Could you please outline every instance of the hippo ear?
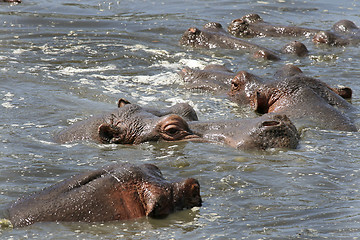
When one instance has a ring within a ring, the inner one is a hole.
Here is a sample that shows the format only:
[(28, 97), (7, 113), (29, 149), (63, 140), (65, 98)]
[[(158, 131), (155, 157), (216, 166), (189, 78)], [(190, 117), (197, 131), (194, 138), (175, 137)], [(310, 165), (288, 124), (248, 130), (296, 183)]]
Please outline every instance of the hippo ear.
[(130, 104), (131, 104), (129, 101), (124, 98), (120, 98), (118, 101), (118, 108), (124, 107), (125, 105)]
[(101, 124), (98, 129), (98, 132), (101, 142), (106, 143), (123, 143), (124, 135), (124, 134), (121, 128), (115, 126), (110, 124)]
[(257, 91), (255, 95), (253, 100), (252, 105), (256, 113), (264, 114), (268, 112), (269, 108), (269, 106), (266, 95), (263, 93), (259, 91)]

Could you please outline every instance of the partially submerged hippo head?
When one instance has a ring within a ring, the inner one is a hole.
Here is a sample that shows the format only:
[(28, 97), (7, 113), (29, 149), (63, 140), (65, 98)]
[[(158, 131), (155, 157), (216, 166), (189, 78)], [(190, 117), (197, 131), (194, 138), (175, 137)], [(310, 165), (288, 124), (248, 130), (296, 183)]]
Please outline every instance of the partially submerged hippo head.
[(336, 32), (343, 33), (351, 33), (349, 34), (356, 32), (358, 33), (359, 32), (359, 28), (357, 27), (355, 23), (349, 20), (341, 20), (339, 21), (333, 25), (332, 29)]
[(185, 31), (180, 40), (179, 43), (184, 46), (189, 46), (195, 48), (207, 48), (211, 49), (216, 48), (232, 49), (240, 51), (245, 53), (249, 53), (257, 59), (266, 60), (272, 60), (276, 61), (281, 59), (277, 55), (277, 53), (268, 49), (252, 43), (241, 40), (232, 36), (225, 31), (220, 23), (212, 22), (205, 24), (203, 30), (199, 30), (198, 28), (192, 27)]
[(207, 46), (208, 42), (207, 38), (203, 33), (202, 35), (202, 31), (195, 27), (191, 27), (186, 31), (184, 33), (180, 40), (180, 44), (184, 46), (190, 46), (194, 48), (201, 46)]
[(249, 28), (249, 24), (252, 23), (254, 23), (263, 22), (262, 18), (257, 14), (248, 14), (240, 18), (234, 20), (229, 24), (228, 28), (228, 32), (233, 35), (235, 36), (242, 37), (253, 37), (257, 35)]
[(250, 103), (250, 99), (252, 99), (254, 94), (256, 93), (256, 89), (263, 85), (263, 80), (252, 74), (248, 72), (244, 71), (240, 71), (232, 80), (230, 90), (228, 94), (231, 99), (237, 103), (241, 105)]
[(191, 132), (186, 121), (183, 118), (176, 114), (171, 114), (160, 117), (135, 104), (125, 104), (113, 112), (100, 116), (92, 117), (87, 120), (76, 123), (59, 133), (56, 137), (56, 141), (60, 143), (65, 143), (82, 140), (91, 140), (100, 143), (133, 144), (137, 144), (149, 141), (176, 141), (193, 139), (198, 137)]
[(281, 50), (283, 53), (295, 55), (301, 57), (306, 56), (308, 53), (309, 52), (306, 46), (302, 43), (297, 41), (293, 41), (285, 45)]
[(184, 180), (173, 182), (164, 179), (160, 170), (154, 165), (150, 164), (146, 164), (138, 166), (131, 164), (116, 164), (104, 168), (75, 176), (15, 202), (8, 210), (9, 219), (14, 227), (23, 227), (38, 222), (49, 222), (53, 221), (72, 222), (78, 221), (85, 222), (101, 222), (132, 219), (146, 216), (156, 218), (162, 218), (175, 211), (190, 208), (197, 206), (201, 206), (202, 202), (200, 195), (200, 186), (197, 180), (190, 178)]
[[(262, 114), (271, 113), (278, 113), (285, 114), (296, 124), (304, 122), (307, 124), (314, 125), (324, 129), (329, 129), (345, 131), (357, 131), (357, 129), (347, 113), (351, 113), (355, 108), (340, 96), (347, 95), (350, 89), (345, 88), (335, 89), (330, 87), (322, 81), (311, 77), (305, 76), (299, 68), (288, 64), (275, 73), (274, 79), (270, 80), (263, 80), (249, 73), (243, 71), (239, 72), (233, 80), (229, 96), (237, 103), (241, 105), (248, 104), (258, 113)], [(344, 93), (341, 89), (345, 89)]]
[(231, 79), (233, 78), (235, 74), (224, 66), (216, 64), (211, 64), (207, 66), (202, 70), (194, 69), (187, 67), (182, 69), (179, 73), (180, 76), (183, 80), (187, 89), (198, 89), (207, 91), (224, 92), (228, 90)]
[(319, 32), (315, 34), (312, 40), (315, 44), (323, 44), (331, 46), (345, 46), (350, 44), (350, 39), (345, 38), (336, 34), (332, 32), (326, 31), (319, 31)]
[(298, 145), (300, 136), (296, 128), (292, 123), (287, 116), (275, 114), (267, 114), (260, 117), (249, 119), (243, 119), (223, 121), (194, 122), (190, 123), (190, 126), (196, 134), (200, 135), (204, 139), (219, 143), (223, 143), (232, 147), (243, 150), (265, 150), (271, 148), (296, 148)]
[(1, 0), (0, 2), (5, 2), (16, 3), (20, 3), (23, 1), (21, 0)]

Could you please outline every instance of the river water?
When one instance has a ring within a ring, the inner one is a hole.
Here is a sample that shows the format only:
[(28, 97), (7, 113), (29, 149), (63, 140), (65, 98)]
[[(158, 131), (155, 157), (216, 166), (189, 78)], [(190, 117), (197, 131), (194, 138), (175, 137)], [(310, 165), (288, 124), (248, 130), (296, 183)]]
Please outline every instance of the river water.
[[(197, 178), (201, 185), (201, 194), (204, 202), (202, 207), (178, 212), (160, 220), (142, 218), (137, 220), (106, 223), (39, 223), (25, 228), (0, 230), (1, 239), (222, 239), (357, 239), (360, 235), (360, 154), (359, 133), (328, 131), (311, 128), (300, 129), (301, 137), (299, 148), (294, 150), (240, 151), (223, 146), (205, 143), (146, 143), (135, 146), (103, 145), (88, 143), (58, 145), (53, 142), (53, 135), (74, 122), (115, 108), (117, 99), (123, 97), (142, 106), (160, 108), (187, 101), (197, 110), (200, 119), (232, 119), (240, 117), (255, 117), (253, 113), (232, 103), (224, 96), (206, 92), (192, 92), (184, 89), (177, 72), (185, 66), (202, 68), (211, 63), (220, 63), (235, 71), (246, 70), (260, 76), (271, 77), (277, 68), (286, 63), (297, 64), (306, 74), (322, 80), (333, 86), (341, 85), (350, 86), (354, 91), (352, 104), (360, 108), (360, 51), (358, 46), (331, 48), (314, 46), (308, 39), (298, 38), (310, 49), (310, 55), (304, 58), (285, 56), (278, 62), (261, 62), (253, 60), (248, 56), (231, 50), (191, 50), (178, 45), (178, 41), (185, 30), (193, 26), (199, 27), (210, 21), (220, 22), (225, 28), (234, 19), (249, 13), (258, 13), (267, 21), (276, 24), (295, 25), (328, 30), (337, 20), (348, 19), (360, 25), (359, 2), (355, 0), (344, 1), (326, 0), (230, 1), (186, 0), (159, 1), (39, 0), (23, 0), (22, 4), (15, 5), (0, 3), (0, 216), (7, 206), (18, 198), (41, 189), (78, 173), (99, 168), (115, 162), (150, 163), (157, 165), (168, 179), (191, 177)], [(294, 39), (256, 38), (248, 40), (275, 50)]]

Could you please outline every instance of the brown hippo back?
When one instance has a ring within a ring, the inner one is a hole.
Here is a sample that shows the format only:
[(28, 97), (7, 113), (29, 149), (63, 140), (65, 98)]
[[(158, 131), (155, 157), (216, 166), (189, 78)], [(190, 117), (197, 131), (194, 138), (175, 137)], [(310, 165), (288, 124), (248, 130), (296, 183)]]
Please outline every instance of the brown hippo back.
[(54, 185), (30, 196), (19, 200), (12, 205), (8, 211), (10, 220), (15, 227), (19, 227), (28, 225), (38, 222), (61, 221), (104, 222), (108, 221), (132, 219), (145, 216), (154, 217), (164, 217), (173, 211), (196, 206), (201, 206), (201, 201), (199, 184), (196, 180), (191, 178), (177, 182), (171, 182), (164, 179), (161, 172), (156, 166), (149, 164), (137, 166), (130, 164), (116, 164), (97, 170), (78, 175)]

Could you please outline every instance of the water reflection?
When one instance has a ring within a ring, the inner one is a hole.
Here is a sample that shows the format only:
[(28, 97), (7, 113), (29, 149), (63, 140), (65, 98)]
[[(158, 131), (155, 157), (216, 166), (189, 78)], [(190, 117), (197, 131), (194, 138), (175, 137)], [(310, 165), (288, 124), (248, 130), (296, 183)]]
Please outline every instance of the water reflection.
[[(0, 131), (0, 210), (4, 210), (8, 204), (20, 197), (36, 191), (76, 174), (116, 162), (154, 163), (169, 179), (195, 177), (200, 181), (204, 207), (179, 212), (159, 220), (142, 218), (135, 221), (87, 224), (79, 223), (40, 223), (21, 229), (1, 230), (0, 235), (3, 239), (54, 238), (71, 239), (75, 237), (90, 239), (144, 238), (249, 239), (330, 239), (348, 239), (358, 237), (360, 217), (359, 170), (359, 133), (349, 133), (306, 128), (301, 130), (301, 140), (299, 148), (291, 151), (245, 152), (214, 144), (198, 143), (146, 143), (135, 146), (101, 145), (90, 143), (59, 145), (53, 143), (53, 134), (74, 121), (115, 108), (117, 98), (124, 97), (143, 106), (154, 106), (160, 108), (179, 102), (188, 102), (196, 109), (202, 121), (254, 116), (249, 110), (238, 108), (225, 97), (203, 92), (192, 92), (184, 89), (176, 73), (185, 66), (201, 68), (211, 63), (226, 64), (232, 71), (249, 70), (260, 76), (267, 76), (284, 63), (295, 63), (308, 75), (318, 78), (332, 86), (341, 85), (350, 86), (354, 92), (352, 103), (359, 108), (360, 84), (355, 80), (360, 78), (358, 47), (324, 48), (315, 46), (305, 39), (305, 43), (310, 51), (310, 57), (299, 59), (290, 57), (279, 63), (264, 63), (250, 60), (245, 56), (239, 56), (230, 51), (191, 50), (177, 45), (181, 34), (191, 26), (200, 26), (210, 21), (217, 21), (225, 26), (234, 19), (252, 12), (265, 15), (267, 20), (277, 24), (292, 24), (315, 28), (328, 28), (337, 20), (347, 18), (360, 25), (355, 1), (345, 1), (340, 4), (336, 1), (221, 1), (174, 1), (163, 3), (144, 1), (68, 1), (64, 2), (39, 0), (25, 1), (20, 5), (1, 3), (0, 48)], [(257, 38), (251, 41), (276, 50), (289, 40)]]

